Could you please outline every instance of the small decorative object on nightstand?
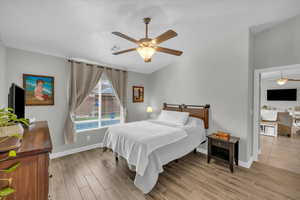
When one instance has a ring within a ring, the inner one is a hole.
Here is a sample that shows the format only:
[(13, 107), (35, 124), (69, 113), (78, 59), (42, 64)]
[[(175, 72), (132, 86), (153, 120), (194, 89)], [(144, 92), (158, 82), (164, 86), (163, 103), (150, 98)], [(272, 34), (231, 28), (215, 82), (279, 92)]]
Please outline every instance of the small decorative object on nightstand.
[(229, 134), (223, 133), (217, 133), (207, 136), (208, 138), (208, 151), (207, 162), (209, 163), (211, 158), (224, 161), (229, 164), (230, 169), (233, 174), (233, 172), (234, 160), (236, 165), (238, 165), (239, 147), (239, 140), (241, 140), (237, 137), (231, 136)]

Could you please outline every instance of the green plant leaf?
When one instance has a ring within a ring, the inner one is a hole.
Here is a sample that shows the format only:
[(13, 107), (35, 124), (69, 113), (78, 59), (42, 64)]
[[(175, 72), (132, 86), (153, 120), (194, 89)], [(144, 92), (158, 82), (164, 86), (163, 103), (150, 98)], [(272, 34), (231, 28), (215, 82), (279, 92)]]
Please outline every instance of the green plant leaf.
[(15, 190), (13, 188), (7, 187), (0, 190), (0, 197), (5, 197), (15, 192)]
[(0, 172), (9, 173), (13, 172), (22, 164), (19, 162), (11, 166), (7, 169), (4, 170), (0, 170)]
[(10, 137), (16, 137), (20, 139), (24, 137), (23, 136), (22, 134), (15, 133), (17, 134), (10, 135)]
[(8, 126), (13, 125), (17, 123), (21, 123), (27, 126), (29, 126), (29, 124), (28, 120), (24, 119), (25, 118), (20, 118), (18, 119), (17, 115), (14, 114), (14, 110), (11, 108), (3, 108), (5, 109), (0, 109), (0, 127)]
[(14, 150), (10, 150), (8, 156), (11, 157), (16, 157), (17, 155), (16, 151)]

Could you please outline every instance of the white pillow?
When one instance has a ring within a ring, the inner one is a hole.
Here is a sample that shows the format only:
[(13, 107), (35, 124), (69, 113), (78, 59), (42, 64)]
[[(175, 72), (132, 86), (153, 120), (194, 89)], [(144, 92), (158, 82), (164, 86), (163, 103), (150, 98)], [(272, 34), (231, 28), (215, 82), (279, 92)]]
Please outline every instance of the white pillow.
[(172, 111), (162, 110), (157, 120), (160, 121), (169, 122), (178, 125), (182, 126), (186, 124), (187, 120), (188, 120), (189, 114), (188, 112), (182, 112)]
[(197, 118), (193, 117), (189, 117), (188, 122), (187, 120), (186, 126), (195, 127), (197, 127), (204, 128), (204, 124), (202, 119)]

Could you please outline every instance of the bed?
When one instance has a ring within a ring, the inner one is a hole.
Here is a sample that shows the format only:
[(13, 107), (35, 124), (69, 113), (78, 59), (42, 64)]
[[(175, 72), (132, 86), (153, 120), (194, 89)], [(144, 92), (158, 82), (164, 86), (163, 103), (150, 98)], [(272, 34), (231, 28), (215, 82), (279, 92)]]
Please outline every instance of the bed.
[(193, 151), (195, 152), (197, 147), (206, 141), (206, 131), (209, 126), (209, 105), (181, 105), (164, 103), (162, 112), (161, 113), (157, 120), (148, 120), (128, 123), (110, 127), (105, 134), (103, 141), (104, 147), (112, 150), (118, 158), (118, 156), (123, 157), (127, 162), (130, 169), (136, 172), (134, 183), (136, 187), (140, 189), (145, 194), (150, 192), (156, 184), (158, 179), (159, 173), (163, 172), (163, 166), (170, 162), (178, 159)]

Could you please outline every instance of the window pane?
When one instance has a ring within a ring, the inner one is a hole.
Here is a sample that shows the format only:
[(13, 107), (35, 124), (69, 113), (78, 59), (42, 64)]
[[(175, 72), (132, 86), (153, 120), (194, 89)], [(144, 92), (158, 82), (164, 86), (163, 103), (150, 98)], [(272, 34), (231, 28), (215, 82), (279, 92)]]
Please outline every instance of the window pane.
[(116, 124), (120, 123), (120, 105), (118, 100), (111, 85), (108, 80), (103, 80), (102, 82), (101, 101), (102, 106), (101, 107), (101, 125), (104, 126)]
[(109, 81), (103, 77), (102, 79), (96, 87), (86, 99), (78, 109), (75, 114), (76, 114), (75, 118), (76, 130), (79, 131), (89, 129), (99, 128), (103, 126), (107, 126), (117, 124), (121, 122), (120, 115), (120, 105), (118, 100), (115, 95), (114, 91)]
[(76, 116), (75, 120), (77, 121), (88, 120), (93, 120), (98, 119), (99, 114), (98, 109), (98, 94), (96, 91), (98, 87), (98, 85), (92, 92), (85, 100), (82, 104), (77, 110), (76, 112)]

